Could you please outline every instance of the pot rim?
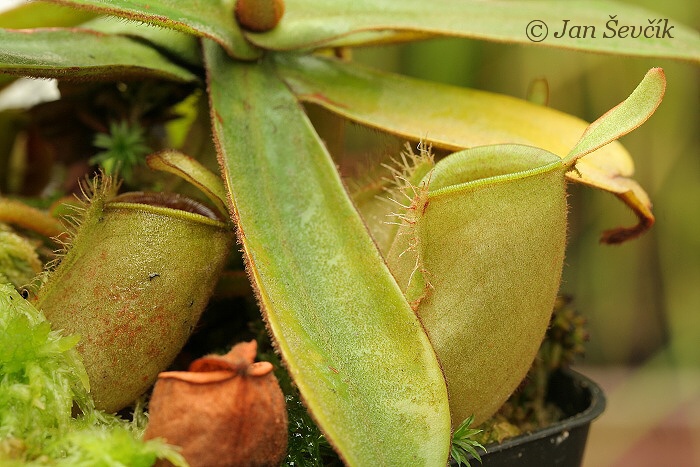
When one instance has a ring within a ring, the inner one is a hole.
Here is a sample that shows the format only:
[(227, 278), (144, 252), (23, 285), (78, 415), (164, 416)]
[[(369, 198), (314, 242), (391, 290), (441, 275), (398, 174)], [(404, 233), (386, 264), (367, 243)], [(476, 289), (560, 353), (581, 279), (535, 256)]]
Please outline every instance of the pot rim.
[(538, 440), (552, 437), (589, 424), (601, 415), (605, 409), (606, 405), (606, 399), (602, 388), (592, 380), (586, 376), (570, 368), (566, 368), (554, 373), (568, 378), (581, 389), (589, 394), (590, 400), (588, 407), (547, 427), (506, 439), (500, 443), (495, 442), (483, 445), (487, 452), (484, 454), (490, 454), (505, 450)]

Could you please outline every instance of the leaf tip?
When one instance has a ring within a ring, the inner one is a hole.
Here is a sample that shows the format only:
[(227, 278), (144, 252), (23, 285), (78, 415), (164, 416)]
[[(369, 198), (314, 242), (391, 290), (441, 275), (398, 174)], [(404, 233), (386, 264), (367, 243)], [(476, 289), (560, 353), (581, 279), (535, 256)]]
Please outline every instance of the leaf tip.
[(601, 235), (600, 243), (611, 245), (620, 244), (639, 237), (646, 232), (651, 229), (655, 222), (655, 217), (650, 213), (643, 215), (637, 212), (638, 218), (638, 223), (632, 227), (620, 227), (604, 231)]

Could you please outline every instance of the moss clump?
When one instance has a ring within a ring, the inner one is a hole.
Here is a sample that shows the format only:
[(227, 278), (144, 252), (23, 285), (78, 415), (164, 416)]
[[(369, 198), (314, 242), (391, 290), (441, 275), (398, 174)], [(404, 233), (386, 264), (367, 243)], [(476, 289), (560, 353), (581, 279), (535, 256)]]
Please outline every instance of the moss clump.
[[(168, 446), (158, 441), (141, 442), (141, 437), (145, 424), (145, 417), (138, 411), (132, 422), (95, 410), (89, 391), (89, 381), (84, 367), (74, 347), (80, 336), (62, 336), (59, 331), (52, 330), (42, 313), (21, 297), (10, 284), (0, 284), (0, 464), (9, 466), (18, 465), (112, 466), (127, 465), (136, 467), (153, 465), (157, 458), (166, 458), (176, 465), (185, 466), (184, 460)], [(81, 414), (75, 418), (74, 412)]]

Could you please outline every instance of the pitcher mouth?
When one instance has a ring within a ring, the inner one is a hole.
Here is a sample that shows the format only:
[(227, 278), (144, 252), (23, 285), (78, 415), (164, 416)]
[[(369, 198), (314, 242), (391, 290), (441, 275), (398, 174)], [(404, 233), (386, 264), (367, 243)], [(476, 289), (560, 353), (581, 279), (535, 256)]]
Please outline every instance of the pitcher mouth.
[(139, 205), (170, 209), (202, 216), (208, 219), (222, 223), (226, 221), (221, 214), (198, 201), (176, 193), (150, 192), (129, 192), (117, 196), (110, 200), (108, 204), (111, 207), (134, 205)]

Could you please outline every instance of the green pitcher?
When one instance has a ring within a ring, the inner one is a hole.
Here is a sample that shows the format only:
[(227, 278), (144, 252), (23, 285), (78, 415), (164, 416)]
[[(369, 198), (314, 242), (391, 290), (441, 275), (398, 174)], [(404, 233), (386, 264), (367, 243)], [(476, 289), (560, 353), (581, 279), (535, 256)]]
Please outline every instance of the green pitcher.
[(63, 329), (66, 334), (79, 334), (81, 339), (77, 347), (83, 358), (90, 380), (91, 390), (97, 407), (109, 412), (123, 408), (144, 392), (173, 360), (190, 335), (207, 303), (230, 250), (233, 229), (213, 211), (195, 201), (176, 194), (134, 192), (117, 196), (108, 182), (107, 188), (99, 189), (87, 207), (66, 255), (38, 293), (37, 304), (51, 322), (54, 329)]

